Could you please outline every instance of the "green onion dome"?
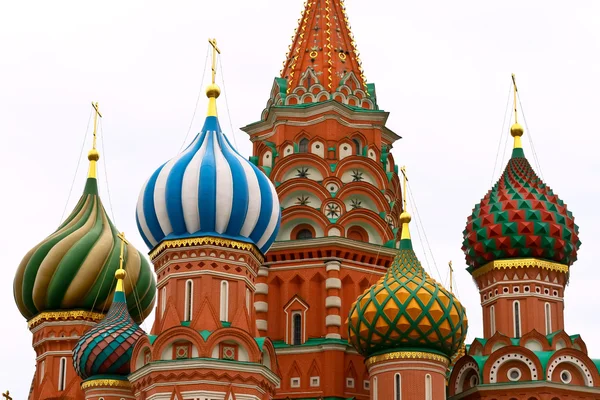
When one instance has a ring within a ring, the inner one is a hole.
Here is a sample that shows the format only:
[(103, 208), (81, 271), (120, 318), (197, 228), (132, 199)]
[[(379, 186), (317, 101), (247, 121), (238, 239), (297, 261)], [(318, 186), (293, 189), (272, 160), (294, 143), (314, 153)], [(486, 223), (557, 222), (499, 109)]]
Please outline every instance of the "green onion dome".
[(496, 260), (516, 258), (537, 258), (569, 266), (577, 259), (577, 252), (581, 244), (578, 234), (579, 229), (575, 222), (572, 214), (564, 203), (536, 174), (524, 154), (520, 140), (523, 130), (518, 123), (511, 128), (511, 133), (515, 139), (515, 147), (510, 160), (499, 180), (474, 209), (468, 220), (463, 235), (463, 248), (470, 273), (486, 264)]
[(422, 267), (413, 250), (408, 227), (411, 215), (403, 213), (400, 218), (403, 226), (399, 252), (384, 276), (360, 296), (352, 306), (348, 317), (349, 341), (358, 352), (367, 357), (397, 351), (421, 351), (440, 354), (449, 358), (458, 351), (466, 336), (468, 325), (465, 309), (455, 297), (427, 274)]
[[(110, 308), (115, 284), (113, 277), (119, 266), (120, 242), (117, 230), (109, 218), (98, 194), (97, 181), (95, 177), (95, 163), (98, 154), (93, 149), (90, 153), (90, 173), (84, 191), (75, 208), (58, 229), (28, 252), (20, 263), (14, 279), (14, 297), (21, 314), (28, 320), (45, 311), (66, 311), (83, 310), (103, 313)], [(155, 300), (156, 285), (154, 275), (149, 263), (143, 255), (129, 243), (124, 248), (125, 267), (129, 272), (125, 292), (131, 316), (138, 322), (143, 321), (151, 311)]]
[(82, 379), (97, 378), (102, 375), (121, 376), (125, 379), (130, 372), (130, 362), (134, 346), (139, 338), (144, 335), (144, 331), (132, 320), (127, 309), (127, 304), (123, 288), (123, 280), (126, 274), (125, 270), (121, 269), (116, 271), (117, 285), (111, 306), (106, 317), (80, 338), (73, 351), (73, 364), (76, 372)]

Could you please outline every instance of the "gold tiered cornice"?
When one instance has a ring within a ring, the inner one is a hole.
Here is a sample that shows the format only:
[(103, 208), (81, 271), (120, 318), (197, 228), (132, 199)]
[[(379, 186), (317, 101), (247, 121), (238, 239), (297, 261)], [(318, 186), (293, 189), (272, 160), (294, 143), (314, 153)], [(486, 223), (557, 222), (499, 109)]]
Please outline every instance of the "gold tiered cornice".
[(532, 258), (528, 258), (526, 259), (519, 259), (497, 260), (488, 263), (482, 267), (473, 271), (472, 276), (476, 278), (493, 270), (507, 269), (536, 268), (568, 274), (570, 268), (566, 265), (543, 260)]
[(408, 360), (412, 359), (417, 360), (429, 360), (441, 362), (448, 366), (450, 361), (447, 357), (434, 353), (418, 351), (397, 351), (374, 356), (369, 358), (364, 362), (367, 368), (376, 363), (384, 361), (399, 360)]
[(109, 379), (96, 379), (92, 380), (85, 381), (81, 383), (81, 390), (85, 390), (89, 388), (101, 387), (106, 388), (104, 387), (123, 388), (131, 388), (130, 382), (125, 380)]
[(94, 322), (99, 322), (106, 316), (102, 313), (80, 310), (75, 310), (73, 311), (55, 311), (43, 312), (37, 315), (33, 318), (28, 321), (28, 325), (29, 329), (30, 329), (44, 322), (49, 322), (73, 320), (86, 320)]
[(212, 245), (236, 249), (249, 251), (254, 255), (262, 262), (263, 260), (263, 256), (253, 244), (227, 239), (208, 236), (203, 237), (189, 238), (183, 239), (167, 240), (162, 242), (149, 253), (150, 257), (153, 261), (160, 253), (166, 249), (173, 248), (207, 245)]

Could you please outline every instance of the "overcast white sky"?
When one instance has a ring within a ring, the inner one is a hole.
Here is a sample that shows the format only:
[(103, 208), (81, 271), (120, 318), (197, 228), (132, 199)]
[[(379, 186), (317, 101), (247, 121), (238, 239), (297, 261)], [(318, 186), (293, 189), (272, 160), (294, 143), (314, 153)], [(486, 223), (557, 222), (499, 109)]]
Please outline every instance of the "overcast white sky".
[[(90, 112), (90, 101), (100, 101), (105, 139), (102, 161), (106, 161), (115, 222), (143, 252), (145, 248), (135, 226), (134, 210), (140, 187), (157, 166), (179, 151), (192, 117), (203, 73), (208, 37), (217, 37), (221, 48), (230, 117), (223, 96), (218, 100), (222, 126), (231, 136), (230, 116), (238, 149), (248, 157), (251, 143), (238, 128), (257, 120), (268, 98), (273, 78), (278, 75), (303, 5), (302, 0), (216, 1), (122, 1), (0, 2), (0, 180), (3, 184), (0, 210), (3, 278), (0, 282), (1, 325), (0, 334), (0, 391), (10, 390), (14, 399), (26, 399), (34, 371), (34, 354), (27, 325), (14, 304), (11, 284), (22, 255), (57, 227), (66, 203)], [(404, 137), (392, 150), (398, 164), (407, 165), (412, 189), (443, 281), (449, 259), (457, 268), (458, 293), (470, 316), (469, 340), (482, 333), (478, 294), (465, 266), (460, 246), (466, 217), (500, 173), (494, 166), (512, 72), (516, 73), (524, 109), (546, 182), (566, 201), (580, 226), (583, 244), (566, 293), (566, 332), (582, 334), (592, 356), (600, 357), (598, 306), (599, 273), (594, 252), (600, 238), (598, 206), (600, 55), (600, 3), (596, 0), (567, 2), (550, 0), (452, 1), (347, 0), (347, 9), (368, 81), (376, 83), (379, 105), (391, 113), (388, 126)], [(83, 159), (69, 203), (70, 211), (83, 188), (88, 160)], [(202, 95), (192, 134), (201, 128), (206, 102)], [(103, 170), (100, 185), (105, 206), (110, 209)], [(418, 242), (416, 248), (424, 265), (426, 260)], [(533, 159), (529, 142), (525, 139), (526, 154)], [(91, 139), (88, 131), (86, 153)]]

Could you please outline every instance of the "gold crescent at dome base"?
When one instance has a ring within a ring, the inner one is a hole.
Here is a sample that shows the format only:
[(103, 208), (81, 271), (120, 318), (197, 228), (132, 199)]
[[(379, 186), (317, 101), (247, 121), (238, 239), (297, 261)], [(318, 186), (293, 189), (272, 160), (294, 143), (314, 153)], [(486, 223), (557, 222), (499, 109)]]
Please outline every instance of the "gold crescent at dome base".
[(365, 365), (368, 367), (376, 363), (387, 361), (400, 360), (428, 360), (437, 361), (442, 363), (447, 367), (451, 361), (446, 357), (438, 354), (428, 352), (416, 351), (397, 351), (370, 357), (365, 361)]
[(119, 380), (115, 379), (96, 379), (87, 381), (81, 383), (81, 389), (84, 390), (90, 388), (100, 387), (123, 388), (127, 388), (127, 389), (131, 388), (131, 383), (128, 381)]
[(105, 318), (105, 314), (96, 312), (81, 310), (76, 310), (74, 311), (48, 311), (40, 313), (28, 321), (28, 327), (30, 329), (44, 322), (49, 322), (73, 320), (82, 320), (98, 322)]
[(236, 249), (249, 251), (258, 258), (261, 262), (264, 260), (263, 256), (253, 244), (227, 239), (208, 236), (203, 237), (189, 238), (163, 241), (148, 254), (153, 261), (164, 249), (179, 247), (185, 247), (205, 245), (213, 245)]
[(533, 258), (527, 258), (525, 259), (520, 259), (498, 260), (492, 261), (473, 271), (472, 276), (476, 278), (492, 270), (528, 268), (536, 268), (563, 273), (568, 273), (570, 268), (566, 265)]

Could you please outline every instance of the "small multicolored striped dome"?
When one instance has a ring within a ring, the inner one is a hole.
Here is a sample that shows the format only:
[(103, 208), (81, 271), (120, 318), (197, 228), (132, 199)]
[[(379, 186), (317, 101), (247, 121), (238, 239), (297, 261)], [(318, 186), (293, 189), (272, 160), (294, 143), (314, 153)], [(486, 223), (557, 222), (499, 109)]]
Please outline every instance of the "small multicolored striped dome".
[(524, 154), (519, 140), (524, 130), (516, 123), (510, 131), (515, 138), (515, 147), (507, 166), (499, 180), (474, 209), (468, 220), (463, 235), (463, 248), (470, 273), (488, 263), (497, 260), (515, 258), (538, 258), (570, 266), (577, 258), (577, 252), (581, 243), (578, 236), (579, 229), (575, 222), (572, 214), (564, 203), (536, 174)]
[(349, 341), (358, 352), (366, 357), (397, 351), (420, 351), (438, 353), (449, 358), (459, 350), (467, 334), (468, 324), (465, 308), (455, 297), (438, 283), (429, 277), (422, 267), (413, 250), (408, 228), (410, 217), (408, 213), (403, 213), (400, 218), (403, 225), (399, 252), (386, 273), (379, 281), (365, 291), (352, 306), (348, 318)]
[[(136, 214), (139, 231), (149, 248), (153, 248), (162, 241), (176, 239), (209, 236), (224, 238), (252, 243), (263, 253), (267, 251), (275, 239), (279, 229), (280, 209), (278, 198), (274, 186), (260, 170), (236, 151), (222, 132), (215, 112), (207, 117), (203, 128), (190, 145), (180, 154), (157, 169), (142, 188), (139, 198)], [(214, 101), (218, 95), (218, 91), (213, 91), (210, 100)]]
[(120, 269), (114, 274), (117, 278), (117, 285), (112, 304), (105, 318), (80, 338), (73, 350), (73, 363), (76, 373), (83, 379), (105, 375), (119, 375), (125, 377), (130, 373), (130, 362), (134, 346), (139, 338), (146, 333), (133, 321), (128, 312), (126, 298), (123, 289), (123, 280), (125, 276), (125, 270)]
[[(117, 230), (109, 218), (103, 206), (98, 192), (97, 181), (94, 174), (88, 178), (84, 191), (75, 208), (57, 230), (28, 252), (20, 263), (14, 279), (14, 297), (21, 314), (29, 320), (44, 311), (71, 310), (80, 310), (106, 312), (111, 304), (114, 287), (113, 275), (119, 266), (120, 241)], [(141, 322), (150, 314), (155, 301), (156, 285), (153, 271), (145, 257), (129, 243), (125, 249), (125, 263), (130, 275), (126, 287), (126, 294), (129, 298), (130, 312), (135, 320)], [(135, 289), (138, 302), (133, 301)], [(97, 157), (97, 153), (90, 152), (91, 156)]]

